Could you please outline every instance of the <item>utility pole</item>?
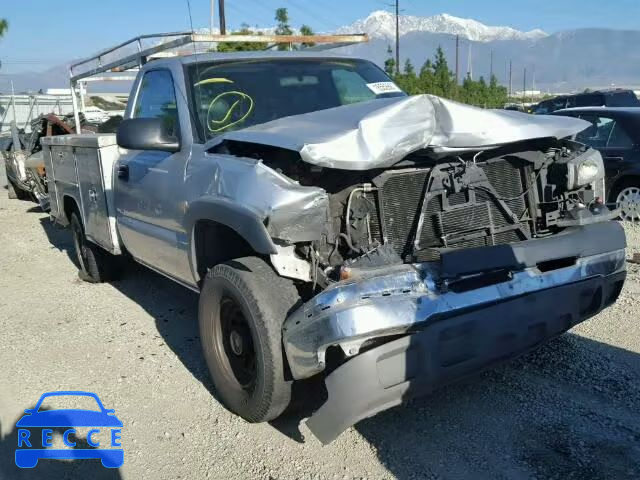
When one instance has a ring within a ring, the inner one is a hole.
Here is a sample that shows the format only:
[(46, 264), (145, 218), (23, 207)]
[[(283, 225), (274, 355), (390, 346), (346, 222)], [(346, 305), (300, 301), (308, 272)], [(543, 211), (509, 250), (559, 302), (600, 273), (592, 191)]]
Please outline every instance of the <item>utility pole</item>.
[(467, 73), (468, 77), (472, 80), (473, 80), (473, 75), (472, 54), (472, 44), (470, 40), (469, 42), (468, 52)]
[(526, 84), (527, 70), (525, 66), (524, 70), (523, 81), (523, 107), (526, 100)]
[(513, 67), (512, 60), (510, 60), (509, 63), (509, 93), (510, 97), (513, 97)]
[(15, 93), (13, 80), (10, 80), (11, 90), (11, 100), (13, 116), (13, 121), (16, 122), (16, 126), (17, 124), (16, 110), (15, 101)]
[(220, 34), (222, 35), (226, 35), (226, 25), (224, 5), (224, 0), (218, 0), (219, 8), (220, 30)]
[(400, 55), (399, 36), (400, 38), (399, 31), (399, 0), (395, 0), (395, 12), (396, 30), (395, 34), (396, 38), (396, 46), (395, 44), (396, 52), (396, 73), (399, 74), (400, 72)]
[(213, 10), (214, 10), (213, 6), (215, 2), (215, 0), (211, 0), (211, 18), (209, 18), (209, 32), (212, 36), (213, 34)]
[(455, 71), (456, 85), (459, 85), (459, 39), (460, 41), (459, 35), (456, 35), (456, 43), (455, 64)]
[(535, 91), (536, 87), (535, 86), (536, 78), (536, 74), (535, 65), (533, 65), (533, 69), (532, 76), (533, 74), (532, 83), (532, 91)]

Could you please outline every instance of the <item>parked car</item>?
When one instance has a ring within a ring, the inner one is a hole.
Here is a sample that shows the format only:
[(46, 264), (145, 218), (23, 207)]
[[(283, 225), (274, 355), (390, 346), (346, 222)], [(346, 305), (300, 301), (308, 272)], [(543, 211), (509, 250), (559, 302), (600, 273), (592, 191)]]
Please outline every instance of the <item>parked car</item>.
[(71, 228), (82, 278), (96, 283), (113, 277), (116, 257), (125, 251), (137, 261), (200, 293), (199, 320), (203, 349), (217, 396), (231, 411), (254, 423), (276, 419), (290, 404), (292, 382), (326, 374), (328, 398), (307, 425), (326, 444), (354, 422), (534, 347), (600, 312), (616, 301), (625, 280), (625, 233), (606, 208), (582, 200), (593, 197), (592, 184), (605, 176), (601, 156), (596, 150), (566, 139), (589, 126), (582, 120), (476, 108), (429, 95), (407, 96), (373, 62), (321, 52), (253, 52), (232, 54), (203, 54), (142, 62), (118, 135), (71, 135), (46, 139), (52, 219)]
[(575, 136), (576, 140), (599, 150), (603, 157), (606, 172), (605, 181), (607, 196), (606, 201), (617, 206), (621, 209), (623, 219), (636, 222), (640, 221), (640, 108), (577, 108), (558, 111), (553, 114), (583, 119), (590, 123), (589, 127)]
[(542, 101), (533, 109), (533, 113), (538, 114), (548, 114), (558, 110), (570, 108), (594, 106), (605, 107), (640, 107), (640, 101), (632, 90), (620, 89), (611, 89), (609, 90), (601, 90), (570, 95), (565, 95)]
[(35, 118), (30, 125), (32, 131), (28, 133), (18, 129), (13, 121), (11, 125), (11, 134), (8, 141), (3, 142), (4, 147), (2, 153), (4, 155), (9, 199), (36, 200), (44, 211), (48, 211), (49, 203), (46, 181), (46, 174), (42, 152), (41, 139), (48, 136), (65, 135), (72, 132), (72, 127), (53, 114), (47, 114)]

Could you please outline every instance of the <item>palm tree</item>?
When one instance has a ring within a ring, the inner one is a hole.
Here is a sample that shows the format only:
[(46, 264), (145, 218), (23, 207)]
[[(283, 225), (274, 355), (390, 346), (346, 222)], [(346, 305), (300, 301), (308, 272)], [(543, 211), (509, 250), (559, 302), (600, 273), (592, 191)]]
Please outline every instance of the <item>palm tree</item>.
[(4, 35), (8, 28), (8, 23), (6, 19), (0, 19), (0, 38)]

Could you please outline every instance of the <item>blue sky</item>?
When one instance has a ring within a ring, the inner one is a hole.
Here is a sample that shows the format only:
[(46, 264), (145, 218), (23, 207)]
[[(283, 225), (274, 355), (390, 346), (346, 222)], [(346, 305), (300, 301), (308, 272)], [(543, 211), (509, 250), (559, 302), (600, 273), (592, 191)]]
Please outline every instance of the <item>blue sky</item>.
[[(0, 16), (8, 19), (10, 26), (8, 34), (0, 42), (1, 74), (28, 71), (36, 71), (74, 59), (86, 56), (96, 51), (140, 34), (190, 29), (186, 0), (85, 0), (81, 1), (23, 0), (1, 0)], [(627, 29), (639, 29), (640, 1), (635, 0), (466, 0), (400, 0), (404, 13), (425, 16), (443, 13), (474, 19), (490, 25), (507, 25), (522, 30), (541, 28), (548, 32), (587, 27), (601, 27)], [(227, 22), (230, 27), (237, 27), (243, 22), (253, 25), (268, 26), (273, 24), (273, 13), (276, 7), (288, 7), (293, 25), (308, 24), (318, 31), (328, 31), (367, 15), (373, 10), (386, 9), (391, 0), (226, 0)], [(209, 0), (190, 0), (195, 28), (209, 25)]]

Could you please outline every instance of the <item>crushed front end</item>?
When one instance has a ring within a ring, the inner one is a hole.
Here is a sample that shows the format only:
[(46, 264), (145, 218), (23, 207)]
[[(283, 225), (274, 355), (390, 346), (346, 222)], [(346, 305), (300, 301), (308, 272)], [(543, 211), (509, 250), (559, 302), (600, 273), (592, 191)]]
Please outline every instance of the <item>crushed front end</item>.
[(325, 371), (329, 400), (309, 421), (310, 428), (325, 443), (356, 421), (405, 400), (410, 394), (428, 391), (503, 359), (513, 357), (593, 316), (616, 300), (625, 280), (625, 235), (613, 212), (606, 208), (593, 187), (603, 176), (602, 160), (598, 152), (568, 140), (540, 139), (490, 150), (438, 157), (431, 152), (417, 152), (393, 168), (361, 172), (350, 172), (305, 168), (305, 173), (288, 171), (301, 184), (321, 186), (329, 193), (329, 221), (320, 241), (297, 245), (297, 256), (310, 259), (314, 295), (287, 319), (283, 328), (284, 346), (293, 378), (303, 379)]
[(622, 227), (613, 220), (618, 214), (604, 206), (604, 164), (599, 152), (568, 139), (589, 126), (585, 121), (566, 117), (547, 117), (471, 107), (428, 95), (365, 102), (277, 120), (224, 135), (212, 141), (212, 151), (256, 160), (270, 182), (251, 189), (245, 183), (240, 191), (260, 200), (256, 205), (265, 228), (274, 245), (270, 252), (271, 264), (280, 275), (296, 280), (303, 302), (283, 323), (283, 343), (292, 379), (303, 379), (322, 373), (326, 376), (328, 400), (307, 424), (325, 444), (356, 421), (501, 360), (511, 358), (593, 316), (616, 300), (625, 280), (625, 237)]

